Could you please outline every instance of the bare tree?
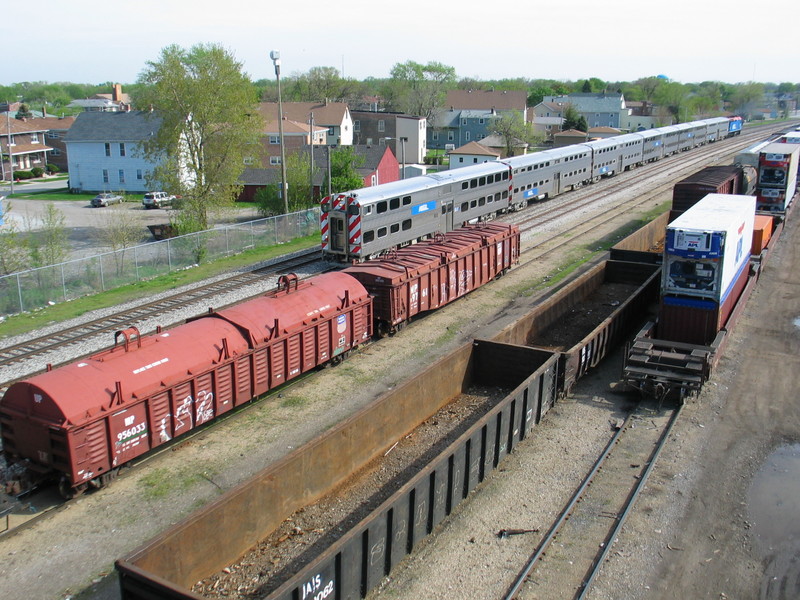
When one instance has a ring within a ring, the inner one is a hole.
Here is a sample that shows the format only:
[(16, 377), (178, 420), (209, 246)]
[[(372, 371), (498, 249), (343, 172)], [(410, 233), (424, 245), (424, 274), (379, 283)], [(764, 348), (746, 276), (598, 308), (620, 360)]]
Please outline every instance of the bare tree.
[(122, 274), (124, 270), (126, 254), (127, 249), (141, 243), (144, 236), (145, 231), (134, 215), (132, 211), (121, 206), (104, 211), (98, 220), (96, 239), (99, 244), (114, 251), (115, 267), (118, 275)]

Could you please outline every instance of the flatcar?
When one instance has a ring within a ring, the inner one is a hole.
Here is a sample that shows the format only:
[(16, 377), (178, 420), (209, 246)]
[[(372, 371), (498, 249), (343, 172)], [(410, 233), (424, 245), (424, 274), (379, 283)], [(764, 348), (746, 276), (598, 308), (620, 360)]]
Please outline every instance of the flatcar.
[(449, 232), (469, 223), (491, 220), (500, 213), (522, 209), (531, 201), (546, 199), (629, 169), (733, 135), (731, 121), (722, 116), (543, 151), (538, 153), (508, 158), (376, 186), (334, 194), (321, 201), (321, 243), (323, 258), (351, 263), (373, 258), (388, 250), (418, 242), (440, 232)]

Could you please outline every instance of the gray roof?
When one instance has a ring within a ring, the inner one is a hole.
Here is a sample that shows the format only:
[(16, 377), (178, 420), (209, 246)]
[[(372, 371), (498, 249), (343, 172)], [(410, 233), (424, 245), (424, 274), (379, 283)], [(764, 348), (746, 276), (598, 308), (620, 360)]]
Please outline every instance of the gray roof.
[(130, 112), (84, 112), (79, 115), (64, 138), (64, 142), (139, 142), (154, 136), (161, 124), (161, 118), (155, 114), (147, 111), (132, 111)]
[(544, 96), (544, 103), (560, 102), (573, 104), (578, 112), (585, 113), (618, 113), (624, 109), (624, 99), (622, 94), (618, 93), (575, 93), (565, 96)]

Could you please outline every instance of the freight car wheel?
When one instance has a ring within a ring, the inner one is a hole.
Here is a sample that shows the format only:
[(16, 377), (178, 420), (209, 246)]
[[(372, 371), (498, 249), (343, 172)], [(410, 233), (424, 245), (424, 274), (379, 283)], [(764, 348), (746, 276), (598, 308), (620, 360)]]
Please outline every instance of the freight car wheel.
[(64, 499), (69, 500), (73, 499), (83, 494), (83, 492), (88, 488), (87, 483), (73, 488), (69, 481), (66, 477), (62, 477), (59, 481), (58, 487), (59, 493)]

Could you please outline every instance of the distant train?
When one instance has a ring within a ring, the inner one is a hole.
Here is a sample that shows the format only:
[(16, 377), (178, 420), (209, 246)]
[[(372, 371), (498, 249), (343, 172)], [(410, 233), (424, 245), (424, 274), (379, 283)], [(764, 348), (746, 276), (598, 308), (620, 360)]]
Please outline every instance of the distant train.
[(321, 203), (322, 255), (327, 259), (348, 262), (357, 262), (377, 256), (384, 251), (427, 238), (438, 232), (449, 232), (468, 223), (490, 219), (499, 214), (524, 208), (530, 201), (545, 199), (661, 158), (739, 134), (743, 123), (740, 117), (708, 119), (658, 128), (474, 165), (335, 194), (324, 198)]

